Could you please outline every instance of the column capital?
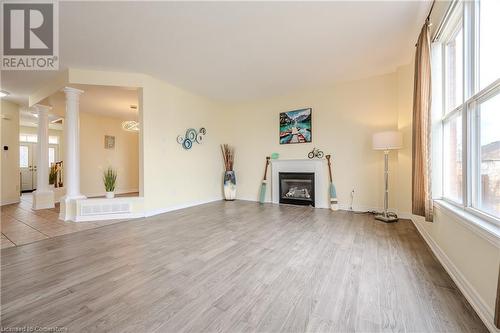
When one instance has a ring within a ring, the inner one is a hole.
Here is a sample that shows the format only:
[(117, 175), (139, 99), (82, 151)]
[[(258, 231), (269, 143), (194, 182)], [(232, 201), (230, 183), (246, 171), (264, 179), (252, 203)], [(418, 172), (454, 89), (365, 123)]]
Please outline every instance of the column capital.
[(61, 90), (66, 94), (67, 99), (68, 98), (72, 97), (76, 97), (76, 98), (84, 92), (83, 90), (78, 89), (70, 87), (66, 87)]
[(32, 106), (34, 107), (33, 108), (39, 112), (39, 113), (41, 112), (45, 112), (47, 113), (53, 108), (50, 106), (38, 104), (36, 104)]

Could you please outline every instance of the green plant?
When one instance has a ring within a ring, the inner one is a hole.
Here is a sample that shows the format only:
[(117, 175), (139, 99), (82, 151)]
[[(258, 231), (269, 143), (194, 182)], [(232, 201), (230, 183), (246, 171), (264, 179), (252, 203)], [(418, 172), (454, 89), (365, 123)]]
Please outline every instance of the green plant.
[(57, 176), (58, 170), (56, 165), (54, 164), (52, 164), (50, 168), (49, 175), (49, 184), (51, 185), (55, 184)]
[(103, 176), (103, 180), (106, 192), (114, 192), (116, 184), (117, 174), (116, 170), (110, 167), (109, 167), (104, 171)]

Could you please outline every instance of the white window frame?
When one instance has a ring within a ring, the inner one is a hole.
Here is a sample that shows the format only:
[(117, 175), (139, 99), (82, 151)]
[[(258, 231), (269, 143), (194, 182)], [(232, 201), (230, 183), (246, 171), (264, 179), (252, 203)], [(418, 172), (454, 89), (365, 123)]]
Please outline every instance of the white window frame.
[[(434, 64), (438, 64), (439, 70), (433, 72), (433, 83), (437, 82), (440, 87), (434, 88), (433, 92), (442, 95), (437, 98), (438, 102), (433, 102), (433, 138), (436, 142), (433, 146), (433, 157), (441, 160), (433, 162), (433, 169), (439, 170), (433, 177), (439, 184), (433, 187), (436, 199), (443, 201), (451, 206), (500, 227), (500, 218), (489, 214), (475, 207), (478, 207), (481, 165), (481, 160), (479, 152), (480, 138), (478, 115), (479, 115), (479, 105), (494, 97), (500, 95), (500, 78), (485, 88), (479, 91), (479, 45), (477, 36), (479, 31), (479, 2), (461, 1), (453, 1), (444, 20), (438, 29), (434, 40), (433, 47)], [(443, 136), (445, 123), (457, 115), (461, 113), (462, 121), (462, 203), (457, 202), (443, 195), (444, 185), (444, 141)], [(448, 100), (446, 82), (448, 78), (446, 71), (446, 43), (457, 29), (455, 24), (462, 19), (463, 37), (463, 98), (462, 103), (454, 109), (447, 112)]]

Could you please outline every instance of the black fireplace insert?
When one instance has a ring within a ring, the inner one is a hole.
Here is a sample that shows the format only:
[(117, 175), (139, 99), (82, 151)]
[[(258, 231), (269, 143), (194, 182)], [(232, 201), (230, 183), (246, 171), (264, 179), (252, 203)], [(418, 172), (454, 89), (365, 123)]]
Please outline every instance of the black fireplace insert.
[(315, 188), (314, 173), (280, 172), (279, 175), (279, 189), (280, 197), (279, 202), (285, 204), (303, 205), (315, 207)]

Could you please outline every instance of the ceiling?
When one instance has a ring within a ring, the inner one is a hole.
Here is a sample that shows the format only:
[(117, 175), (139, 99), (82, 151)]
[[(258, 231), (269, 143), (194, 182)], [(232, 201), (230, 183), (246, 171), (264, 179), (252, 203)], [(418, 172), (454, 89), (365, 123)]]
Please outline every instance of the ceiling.
[[(136, 88), (128, 88), (108, 86), (88, 85), (71, 85), (72, 87), (85, 91), (80, 97), (79, 107), (81, 112), (85, 112), (103, 116), (117, 118), (125, 120), (138, 120), (138, 113), (137, 109), (132, 109), (131, 105), (138, 106), (138, 93)], [(65, 113), (65, 95), (62, 91), (56, 93), (41, 101), (39, 104), (52, 106), (51, 114), (64, 117)]]
[[(138, 72), (151, 75), (188, 90), (211, 98), (229, 101), (240, 101), (264, 98), (340, 81), (352, 80), (393, 71), (396, 67), (410, 62), (418, 32), (430, 8), (431, 1), (259, 2), (68, 2), (59, 2), (60, 20), (60, 68), (69, 67)], [(1, 88), (11, 92), (10, 100), (21, 102), (55, 73), (51, 72), (3, 71)]]

